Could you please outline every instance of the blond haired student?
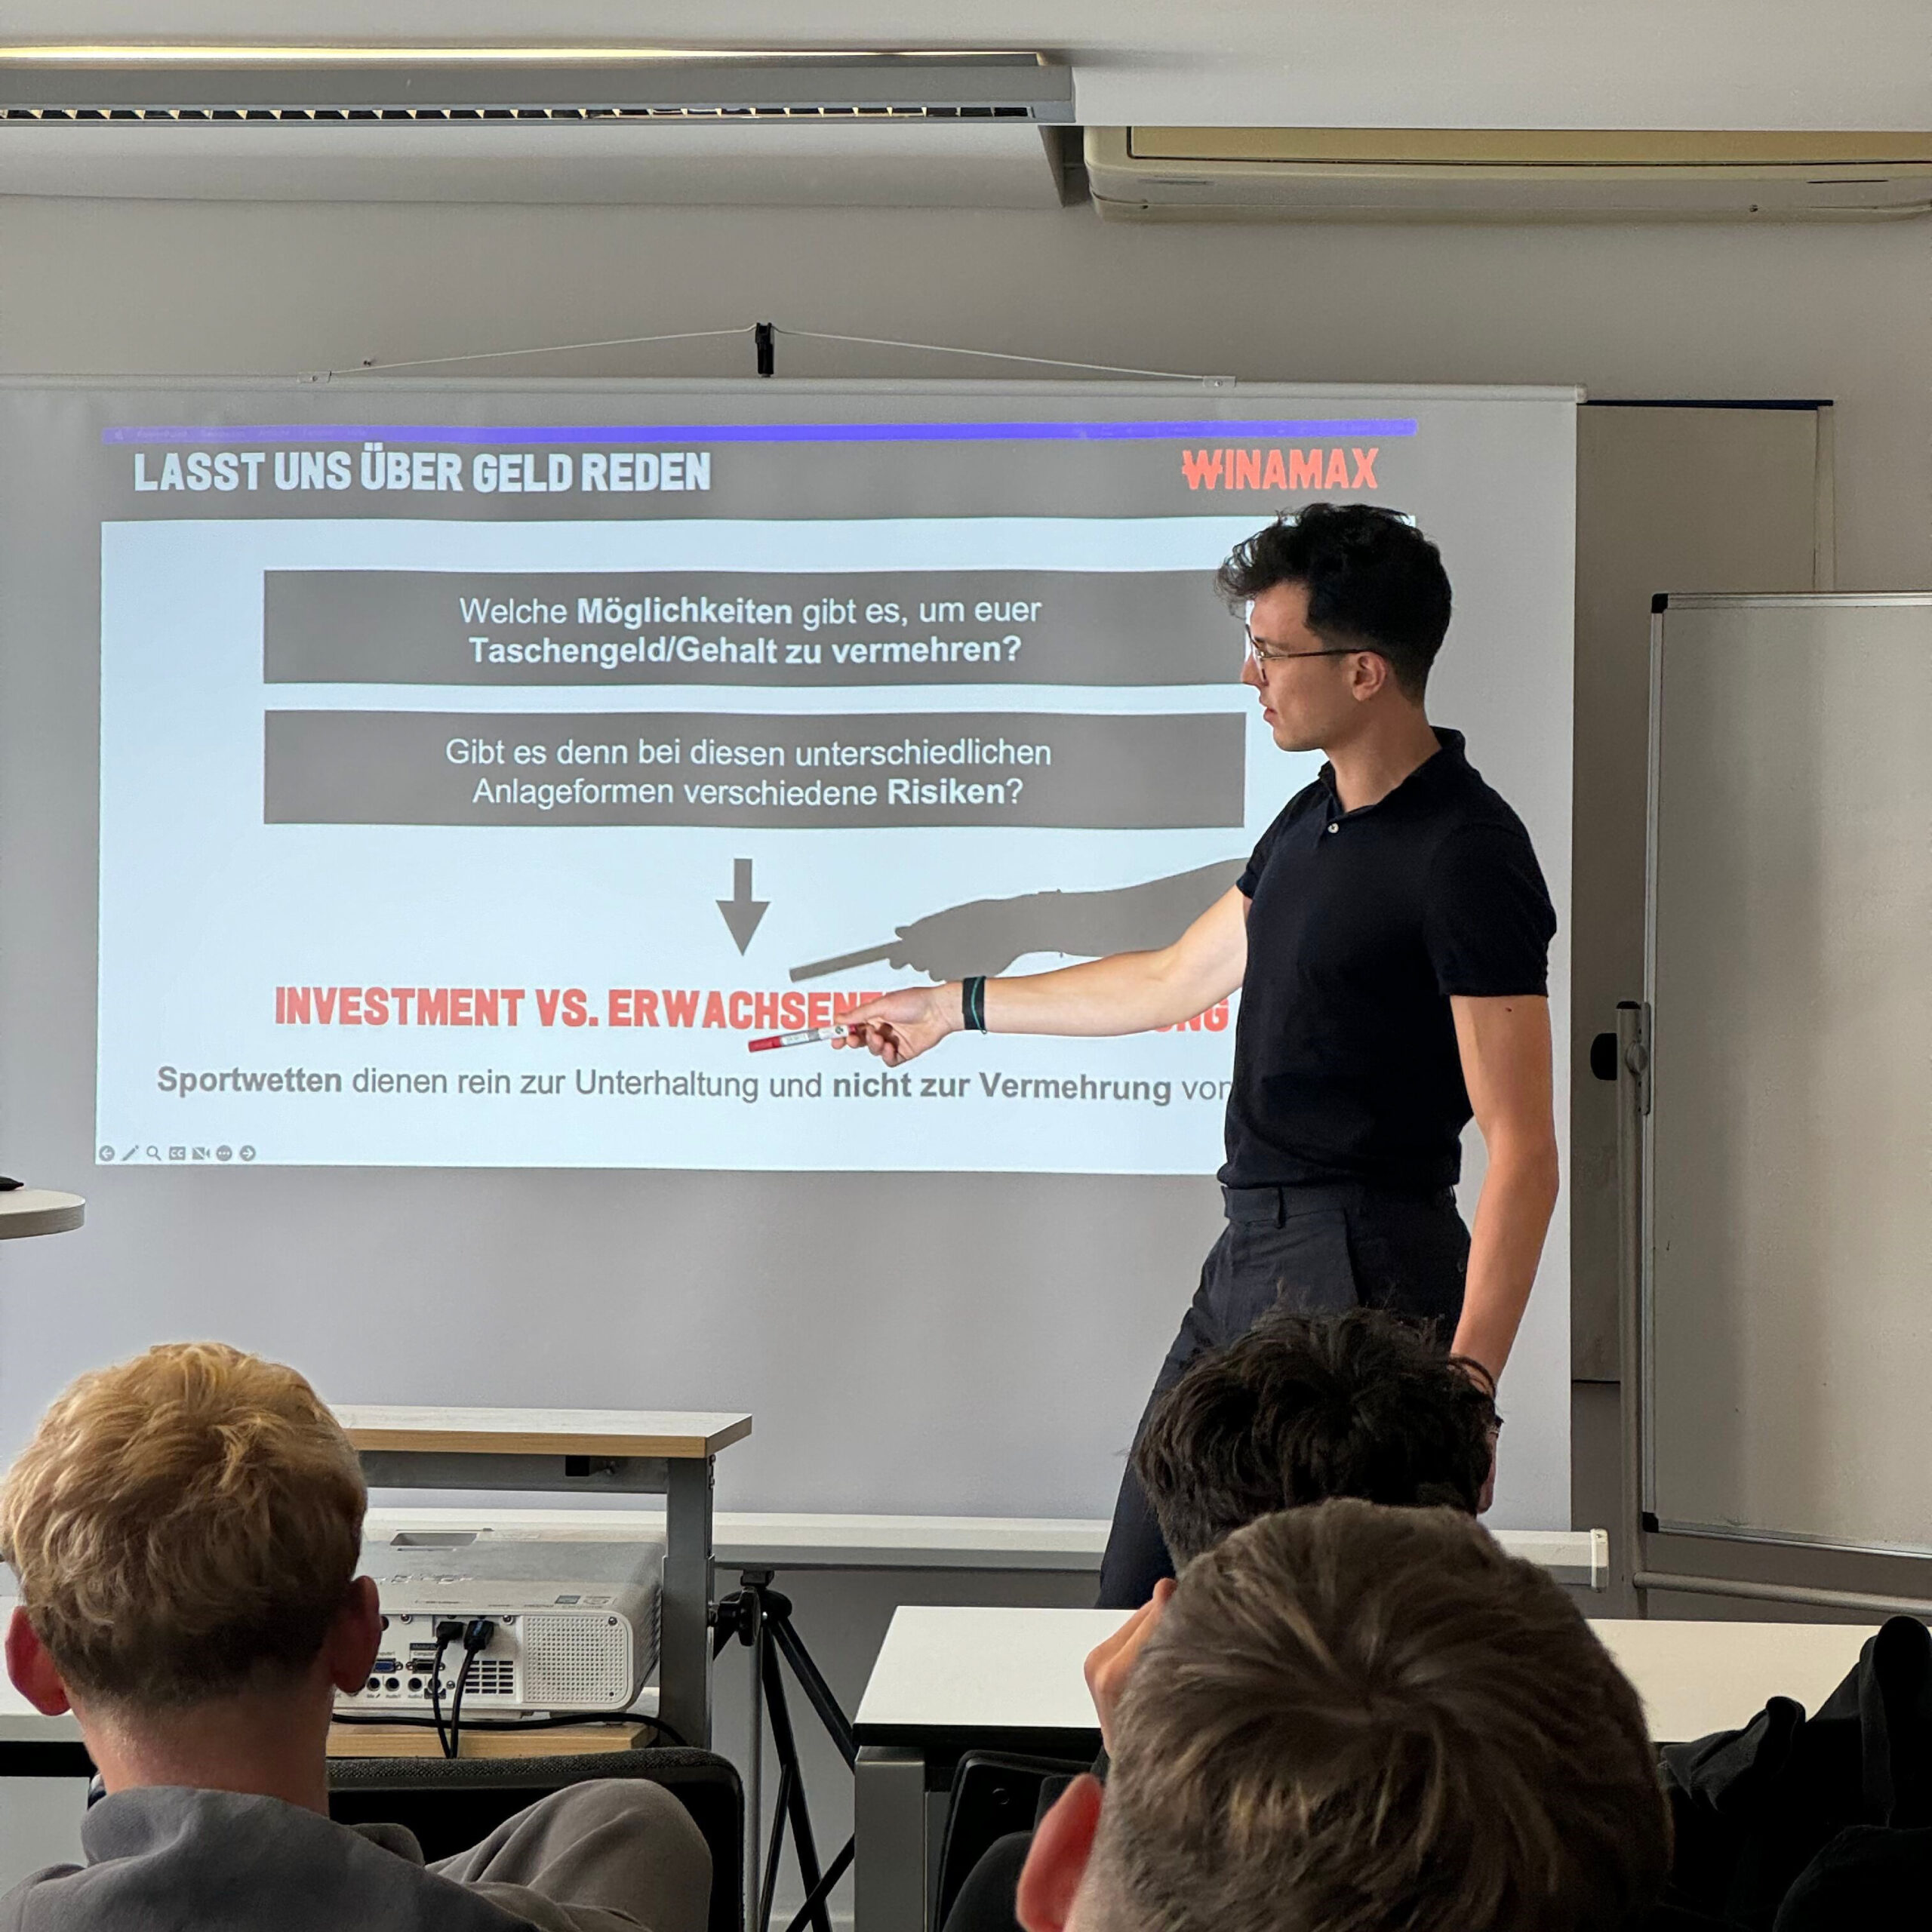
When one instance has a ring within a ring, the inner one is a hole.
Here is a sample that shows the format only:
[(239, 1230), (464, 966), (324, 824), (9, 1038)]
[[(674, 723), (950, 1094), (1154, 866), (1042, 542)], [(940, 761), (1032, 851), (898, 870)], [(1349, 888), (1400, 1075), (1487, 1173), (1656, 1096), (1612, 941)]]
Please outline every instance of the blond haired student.
[(521, 1925), (549, 1932), (700, 1932), (707, 1914), (711, 1861), (700, 1834), (673, 1797), (648, 1782), (603, 1780), (566, 1788), (506, 1823), (472, 1853), (429, 1868), (414, 1837), (398, 1826), (341, 1826), (327, 1817), (326, 1743), (335, 1693), (365, 1681), (383, 1634), (375, 1583), (356, 1574), (367, 1495), (355, 1450), (312, 1388), (295, 1371), (216, 1343), (168, 1346), (81, 1377), (54, 1404), (9, 1475), (0, 1504), (0, 1548), (19, 1578), (20, 1601), (6, 1635), (7, 1667), (16, 1687), (42, 1712), (74, 1712), (106, 1791), (83, 1823), (84, 1865), (50, 1866), (0, 1900), (4, 1932), (508, 1932)]

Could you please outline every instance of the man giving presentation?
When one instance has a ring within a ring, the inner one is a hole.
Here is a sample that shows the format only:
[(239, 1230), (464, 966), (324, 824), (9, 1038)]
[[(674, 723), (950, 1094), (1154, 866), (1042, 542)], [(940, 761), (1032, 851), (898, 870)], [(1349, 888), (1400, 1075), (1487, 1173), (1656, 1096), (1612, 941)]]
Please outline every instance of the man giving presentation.
[[(994, 1032), (1112, 1036), (1178, 1023), (1241, 990), (1222, 1181), (1228, 1218), (1155, 1387), (1164, 1392), (1195, 1355), (1243, 1334), (1272, 1306), (1312, 1312), (1368, 1305), (1434, 1319), (1452, 1350), (1500, 1377), (1522, 1317), (1558, 1190), (1546, 961), (1556, 920), (1528, 835), (1514, 811), (1468, 762), (1461, 734), (1431, 726), (1424, 708), (1426, 682), (1451, 620), (1451, 588), (1435, 546), (1394, 514), (1371, 506), (1313, 504), (1243, 541), (1219, 571), (1220, 588), (1248, 613), (1243, 673), (1281, 749), (1323, 751), (1328, 762), (1268, 828), (1238, 882), (1170, 945), (1045, 972), (896, 991), (848, 1014), (847, 1039), (899, 1066), (965, 1027)], [(1124, 1480), (1101, 1574), (1102, 1606), (1137, 1607), (1171, 1566), (1131, 1470)], [(1474, 1116), (1488, 1160), (1472, 1235), (1455, 1206), (1462, 1129)]]

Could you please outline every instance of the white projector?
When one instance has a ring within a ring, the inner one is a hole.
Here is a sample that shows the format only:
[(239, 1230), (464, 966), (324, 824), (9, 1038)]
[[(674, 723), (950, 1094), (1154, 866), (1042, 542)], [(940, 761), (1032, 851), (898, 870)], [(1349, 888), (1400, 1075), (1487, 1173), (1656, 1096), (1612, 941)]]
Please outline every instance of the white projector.
[(365, 1543), (361, 1571), (377, 1582), (384, 1625), (383, 1645), (365, 1686), (337, 1698), (337, 1712), (428, 1715), (440, 1648), (440, 1700), (447, 1718), (464, 1666), (463, 1633), (477, 1619), (494, 1626), (469, 1665), (463, 1689), (464, 1718), (545, 1712), (622, 1713), (634, 1703), (656, 1665), (664, 1543), (645, 1537), (623, 1543), (515, 1539), (460, 1532), (401, 1534), (389, 1541)]

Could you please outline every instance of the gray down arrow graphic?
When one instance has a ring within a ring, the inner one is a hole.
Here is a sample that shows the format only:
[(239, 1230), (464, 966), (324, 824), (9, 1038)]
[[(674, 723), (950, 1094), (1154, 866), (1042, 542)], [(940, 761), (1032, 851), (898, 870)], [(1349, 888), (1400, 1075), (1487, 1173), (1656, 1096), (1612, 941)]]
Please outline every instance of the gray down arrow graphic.
[(734, 893), (731, 899), (715, 901), (741, 955), (746, 952), (768, 909), (769, 902), (752, 899), (752, 860), (740, 858), (734, 860)]

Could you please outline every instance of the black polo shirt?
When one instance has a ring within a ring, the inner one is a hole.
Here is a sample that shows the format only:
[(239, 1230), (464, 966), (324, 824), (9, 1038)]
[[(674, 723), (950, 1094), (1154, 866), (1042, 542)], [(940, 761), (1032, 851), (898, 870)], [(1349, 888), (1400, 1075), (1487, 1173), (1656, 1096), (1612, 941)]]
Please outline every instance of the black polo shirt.
[(1247, 961), (1239, 1012), (1222, 1181), (1238, 1187), (1352, 1180), (1426, 1193), (1452, 1185), (1460, 1174), (1461, 1131), (1472, 1115), (1449, 1004), (1451, 995), (1544, 995), (1548, 954), (1557, 921), (1529, 837), (1518, 816), (1466, 761), (1461, 734), (1438, 729), (1439, 750), (1377, 803), (1349, 813), (1340, 810), (1331, 767), (1291, 801), (1261, 839), (1238, 884), (1248, 899)]

